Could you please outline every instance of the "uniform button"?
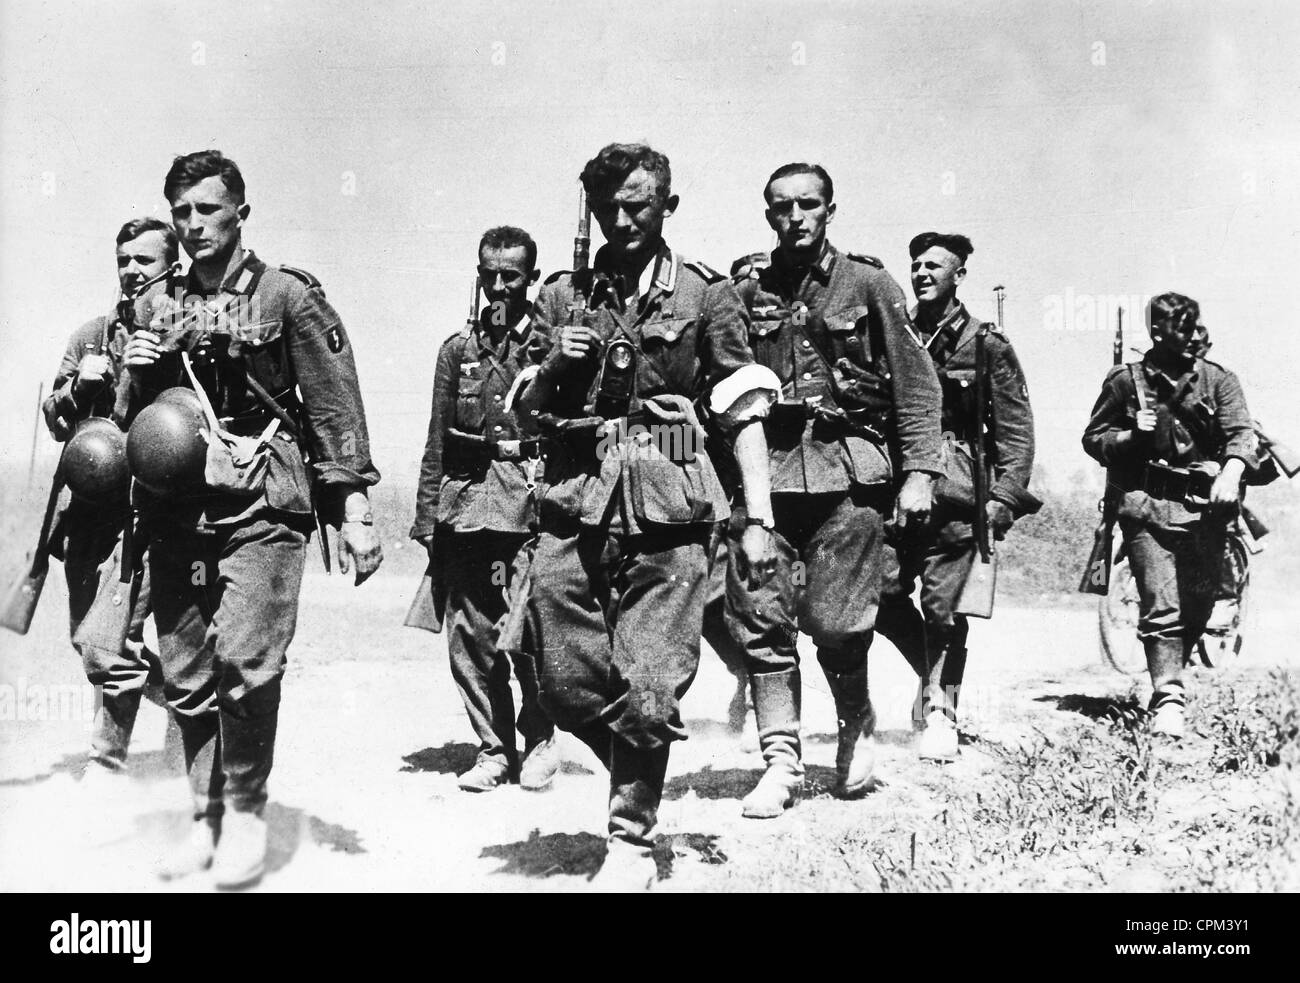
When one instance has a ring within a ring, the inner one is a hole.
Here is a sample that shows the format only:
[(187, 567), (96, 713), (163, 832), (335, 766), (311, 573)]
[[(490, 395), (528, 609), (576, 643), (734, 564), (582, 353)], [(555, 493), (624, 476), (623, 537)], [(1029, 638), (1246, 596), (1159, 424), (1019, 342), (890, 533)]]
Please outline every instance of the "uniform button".
[(503, 430), (502, 426), (498, 425), (493, 427), (493, 429), (495, 433), (499, 433)]
[(802, 343), (803, 347), (806, 348), (810, 348), (811, 346), (811, 342), (805, 339)]
[(502, 400), (502, 396), (499, 394), (493, 394), (493, 402), (499, 402)]
[(805, 380), (811, 380), (813, 375), (809, 372), (804, 372), (802, 378)]
[(670, 331), (665, 333), (665, 341), (671, 342), (675, 340), (677, 336), (675, 332)]

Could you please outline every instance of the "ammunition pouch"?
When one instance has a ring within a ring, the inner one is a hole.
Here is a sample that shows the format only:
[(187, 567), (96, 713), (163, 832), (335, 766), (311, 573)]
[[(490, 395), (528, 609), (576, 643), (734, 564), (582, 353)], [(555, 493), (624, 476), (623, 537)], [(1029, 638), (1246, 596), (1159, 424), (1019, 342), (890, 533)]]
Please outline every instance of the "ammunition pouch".
[(1213, 471), (1203, 467), (1184, 468), (1149, 462), (1143, 467), (1140, 489), (1152, 498), (1176, 502), (1191, 510), (1203, 509), (1208, 502), (1210, 490), (1217, 475), (1217, 468)]

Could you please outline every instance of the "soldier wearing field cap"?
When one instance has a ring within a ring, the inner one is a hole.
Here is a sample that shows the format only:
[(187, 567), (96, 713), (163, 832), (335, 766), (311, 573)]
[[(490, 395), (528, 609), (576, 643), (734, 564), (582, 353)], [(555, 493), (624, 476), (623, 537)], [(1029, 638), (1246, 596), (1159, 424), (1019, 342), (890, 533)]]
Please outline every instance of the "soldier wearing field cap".
[(1196, 300), (1173, 292), (1155, 296), (1147, 306), (1147, 325), (1153, 344), (1140, 361), (1114, 367), (1107, 375), (1083, 438), (1084, 451), (1109, 469), (1109, 480), (1119, 497), (1118, 518), (1139, 595), (1138, 632), (1143, 642), (1153, 691), (1150, 701), (1153, 732), (1175, 739), (1184, 737), (1186, 692), (1184, 666), (1212, 613), (1230, 526), (1238, 517), (1244, 480), (1253, 478), (1261, 459), (1257, 435), (1237, 375), (1203, 356), (1210, 345)]
[[(744, 800), (741, 813), (750, 818), (774, 818), (795, 803), (804, 782), (801, 742), (801, 676), (796, 642), (799, 630), (811, 636), (834, 700), (838, 722), (836, 795), (856, 798), (869, 790), (874, 764), (874, 712), (868, 685), (868, 659), (879, 595), (883, 522), (896, 506), (901, 523), (923, 522), (930, 509), (931, 483), (939, 464), (939, 390), (933, 368), (912, 333), (901, 289), (875, 258), (837, 250), (826, 237), (835, 209), (833, 180), (821, 165), (790, 163), (775, 170), (764, 187), (767, 221), (779, 238), (768, 264), (742, 269), (734, 282), (750, 317), (748, 341), (756, 361), (772, 370), (781, 382), (781, 397), (764, 422), (771, 476), (777, 575), (756, 590), (744, 582), (735, 545), (751, 514), (742, 502), (733, 513), (730, 529), (733, 551), (727, 591), (727, 621), (746, 656), (766, 771)], [(901, 486), (896, 497), (891, 444)]]
[[(988, 420), (985, 448), (993, 469), (987, 509), (989, 525), (996, 538), (1003, 538), (1015, 519), (1040, 507), (1027, 488), (1034, 462), (1034, 420), (1021, 366), (1006, 334), (973, 316), (957, 296), (973, 248), (965, 235), (932, 233), (915, 236), (907, 248), (911, 257), (911, 286), (918, 302), (911, 317), (943, 385), (943, 476), (935, 488), (935, 510), (926, 528), (891, 531), (877, 629), (896, 645), (920, 678), (919, 700), (913, 711), (913, 723), (924, 727), (918, 746), (921, 757), (947, 761), (957, 756), (957, 700), (966, 666), (967, 617), (956, 612), (957, 600), (974, 561), (975, 544), (970, 503), (951, 491), (961, 485), (970, 499), (972, 464), (971, 438), (978, 428), (975, 401), (975, 334), (987, 325)], [(912, 598), (919, 582), (919, 607)]]
[[(973, 245), (965, 235), (928, 232), (916, 236), (909, 245), (912, 287), (917, 300), (911, 319), (938, 374), (943, 391), (941, 456), (944, 475), (936, 485), (934, 512), (925, 528), (891, 530), (877, 630), (896, 645), (920, 678), (920, 695), (913, 712), (914, 725), (923, 726), (918, 749), (922, 757), (947, 761), (958, 755), (957, 704), (966, 661), (968, 618), (954, 610), (973, 563), (975, 549), (970, 498), (972, 467), (971, 441), (978, 428), (987, 427), (986, 452), (993, 472), (986, 512), (993, 535), (1000, 540), (1018, 516), (1037, 510), (1039, 503), (1027, 490), (1034, 457), (1033, 420), (1023, 373), (1011, 343), (998, 328), (973, 316), (956, 296)], [(985, 325), (989, 419), (980, 424), (975, 402), (976, 334)], [(911, 597), (919, 583), (919, 605)], [(963, 486), (965, 496), (952, 491)]]
[[(178, 259), (178, 243), (172, 227), (158, 219), (142, 218), (125, 223), (116, 236), (116, 266), (121, 295), (115, 309), (81, 326), (70, 338), (49, 396), (44, 400), (43, 413), (52, 437), (66, 443), (85, 419), (102, 418), (106, 426), (114, 408), (115, 382), (122, 376), (122, 358), (132, 325), (132, 295), (147, 282), (164, 275)], [(82, 783), (84, 788), (121, 786), (121, 782), (106, 783), (106, 778), (125, 775), (130, 742), (141, 698), (148, 691), (152, 700), (161, 701), (161, 669), (157, 655), (145, 645), (143, 633), (150, 606), (148, 577), (142, 569), (135, 574), (131, 588), (132, 610), (126, 641), (119, 652), (106, 652), (92, 646), (79, 647), (88, 681), (103, 688), (92, 731), (90, 759)], [(117, 577), (117, 570), (109, 563), (120, 541), (128, 502), (126, 482), (117, 489), (94, 489), (106, 498), (75, 488), (68, 506), (61, 512), (51, 535), (52, 555), (63, 560), (69, 599), (70, 633), (75, 636), (97, 593), (101, 577)], [(101, 484), (103, 474), (90, 476), (89, 484)], [(64, 474), (77, 487), (79, 476)]]
[(556, 442), (548, 461), (530, 609), (536, 641), (543, 707), (559, 726), (582, 739), (610, 770), (608, 849), (596, 886), (611, 889), (646, 889), (657, 877), (651, 846), (672, 742), (686, 737), (679, 704), (697, 671), (714, 531), (730, 510), (705, 446), (697, 407), (714, 414), (736, 460), (740, 486), (752, 518), (738, 548), (752, 584), (770, 575), (770, 511), (761, 420), (776, 392), (771, 372), (755, 365), (747, 345), (744, 310), (727, 278), (670, 250), (662, 236), (663, 222), (677, 208), (668, 158), (643, 144), (611, 144), (586, 164), (580, 177), (605, 240), (590, 269), (553, 275), (540, 290), (535, 306), (537, 319), (553, 333), (555, 345), (521, 394), (520, 412)]
[[(242, 229), (251, 211), (238, 165), (216, 150), (176, 157), (162, 188), (182, 246), (193, 262), (187, 276), (160, 285), (136, 301), (136, 330), (125, 350), (125, 384), (119, 388), (116, 414), (131, 427), (128, 446), (143, 523), (148, 529), (154, 605), (169, 706), (182, 730), (195, 819), (186, 841), (162, 864), (161, 876), (173, 878), (211, 867), (217, 887), (237, 888), (259, 880), (265, 869), (267, 782), (272, 766), (287, 647), (294, 636), (307, 542), (314, 528), (313, 498), (325, 521), (339, 526), (339, 564), (344, 573), (354, 563), (358, 585), (379, 567), (382, 557), (366, 490), (377, 481), (349, 336), (316, 278), (298, 269), (270, 266), (242, 246)], [(199, 441), (197, 448), (176, 445), (181, 437)]]

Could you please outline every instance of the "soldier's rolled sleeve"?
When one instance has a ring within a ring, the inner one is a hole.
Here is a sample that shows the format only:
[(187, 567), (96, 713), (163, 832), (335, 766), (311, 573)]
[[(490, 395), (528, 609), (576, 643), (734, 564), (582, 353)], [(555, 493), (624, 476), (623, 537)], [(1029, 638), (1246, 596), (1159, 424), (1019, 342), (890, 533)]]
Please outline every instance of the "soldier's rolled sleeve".
[(1132, 430), (1126, 411), (1126, 398), (1119, 381), (1128, 371), (1124, 365), (1113, 367), (1104, 382), (1101, 393), (1094, 405), (1089, 422), (1082, 438), (1083, 448), (1088, 455), (1106, 467), (1127, 463), (1140, 457), (1132, 452), (1132, 443), (1121, 438)]
[(1225, 369), (1216, 386), (1215, 397), (1218, 419), (1225, 441), (1224, 459), (1237, 458), (1243, 461), (1249, 471), (1254, 468), (1258, 461), (1257, 439), (1242, 387), (1236, 375)]
[(936, 371), (929, 355), (917, 342), (911, 329), (902, 290), (888, 274), (883, 274), (870, 295), (870, 316), (878, 318), (882, 326), (881, 334), (890, 371), (901, 471), (919, 471), (940, 475), (940, 461), (942, 394)]
[(749, 323), (746, 309), (733, 284), (728, 279), (708, 286), (704, 294), (703, 315), (707, 323), (704, 331), (700, 331), (701, 361), (704, 367), (706, 386), (711, 388), (740, 368), (755, 362), (748, 341)]
[(353, 354), (343, 323), (318, 288), (304, 288), (300, 297), (290, 308), (288, 322), (282, 328), (287, 334), (289, 354), (302, 395), (312, 464), (322, 484), (360, 488), (376, 484), (380, 477), (371, 459), (367, 426)]
[(441, 347), (436, 364), (429, 426), (417, 491), (415, 522), (410, 532), (411, 539), (433, 534), (435, 528), (440, 486), (443, 473), (443, 446), (447, 428), (454, 423), (458, 365), (458, 353), (453, 337)]
[(997, 476), (990, 493), (992, 497), (1015, 509), (1031, 479), (1035, 448), (1034, 422), (1023, 371), (1014, 351), (1009, 344), (1001, 348), (994, 364), (992, 374), (993, 396), (993, 439), (996, 450)]

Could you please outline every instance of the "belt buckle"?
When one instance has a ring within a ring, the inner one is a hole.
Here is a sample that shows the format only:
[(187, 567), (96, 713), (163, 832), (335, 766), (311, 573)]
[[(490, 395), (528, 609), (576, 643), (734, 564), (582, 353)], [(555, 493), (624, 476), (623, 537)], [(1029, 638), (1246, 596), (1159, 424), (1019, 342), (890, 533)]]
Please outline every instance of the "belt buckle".
[(501, 459), (506, 460), (518, 460), (521, 456), (521, 440), (507, 440), (498, 442), (498, 452)]

